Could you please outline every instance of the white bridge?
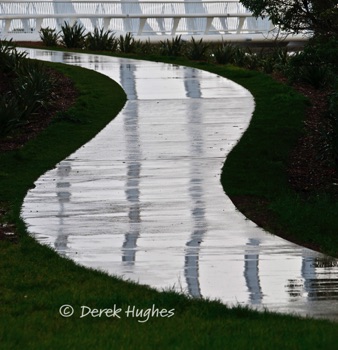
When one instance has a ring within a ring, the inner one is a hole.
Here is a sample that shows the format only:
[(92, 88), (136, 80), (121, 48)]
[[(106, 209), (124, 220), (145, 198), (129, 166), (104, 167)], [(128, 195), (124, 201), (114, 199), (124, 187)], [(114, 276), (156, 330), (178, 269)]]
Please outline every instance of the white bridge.
[[(79, 21), (89, 33), (96, 27), (112, 31), (117, 34), (132, 33), (135, 37), (143, 39), (161, 40), (165, 37), (178, 35), (187, 36), (200, 36), (209, 40), (222, 39), (229, 41), (258, 41), (275, 39), (277, 30), (268, 19), (255, 18), (239, 1), (198, 1), (194, 0), (170, 1), (83, 1), (48, 0), (40, 1), (15, 1), (1, 0), (0, 5), (0, 39), (11, 38), (15, 40), (39, 40), (39, 32), (41, 28), (54, 28), (58, 31), (65, 22), (72, 24)], [(304, 37), (293, 37), (292, 40), (304, 40)]]

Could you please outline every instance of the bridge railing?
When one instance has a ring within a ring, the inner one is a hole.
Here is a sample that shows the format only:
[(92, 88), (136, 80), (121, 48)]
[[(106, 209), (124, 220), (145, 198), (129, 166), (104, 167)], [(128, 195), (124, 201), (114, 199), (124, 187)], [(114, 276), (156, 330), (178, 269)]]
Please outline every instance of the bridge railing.
[(14, 1), (1, 0), (0, 5), (0, 31), (2, 36), (18, 33), (37, 34), (41, 28), (49, 27), (59, 30), (65, 21), (71, 24), (77, 21), (84, 25), (87, 31), (91, 31), (96, 27), (108, 29), (118, 33), (125, 33), (130, 32), (135, 35), (157, 35), (200, 34), (204, 35), (213, 34), (227, 34), (266, 33), (272, 29), (271, 23), (266, 19), (256, 19), (237, 1), (198, 1), (194, 2), (174, 1), (59, 1)]

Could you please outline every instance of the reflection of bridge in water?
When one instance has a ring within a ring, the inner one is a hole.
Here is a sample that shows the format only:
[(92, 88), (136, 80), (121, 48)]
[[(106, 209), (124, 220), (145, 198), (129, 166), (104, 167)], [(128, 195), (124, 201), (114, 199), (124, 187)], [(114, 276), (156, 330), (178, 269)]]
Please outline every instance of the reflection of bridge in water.
[(219, 179), (224, 159), (247, 127), (253, 107), (251, 95), (231, 81), (191, 68), (103, 56), (33, 50), (29, 49), (29, 57), (55, 62), (62, 62), (96, 70), (118, 81), (127, 93), (128, 101), (118, 117), (88, 143), (41, 177), (27, 195), (22, 210), (22, 216), (28, 226), (29, 232), (41, 243), (54, 247), (58, 253), (88, 267), (98, 268), (112, 274), (160, 289), (167, 288), (186, 291), (190, 296), (216, 298), (230, 305), (237, 303), (259, 309), (267, 308), (274, 311), (338, 319), (338, 268), (337, 261), (264, 232), (237, 212), (223, 191)]
[[(79, 21), (88, 32), (97, 27), (112, 31), (118, 34), (130, 33), (139, 38), (149, 38), (154, 40), (169, 36), (181, 35), (190, 37), (197, 36), (212, 40), (222, 38), (227, 41), (260, 41), (270, 39), (274, 39), (277, 31), (268, 19), (254, 18), (250, 12), (238, 1), (199, 1), (195, 0), (167, 1), (75, 1), (53, 0), (21, 1), (11, 2), (7, 0), (1, 0), (0, 5), (0, 26), (1, 38), (11, 38), (21, 40), (39, 39), (39, 29), (48, 27), (60, 30), (61, 26), (65, 21), (71, 24)], [(302, 36), (292, 37), (292, 40), (303, 40)]]

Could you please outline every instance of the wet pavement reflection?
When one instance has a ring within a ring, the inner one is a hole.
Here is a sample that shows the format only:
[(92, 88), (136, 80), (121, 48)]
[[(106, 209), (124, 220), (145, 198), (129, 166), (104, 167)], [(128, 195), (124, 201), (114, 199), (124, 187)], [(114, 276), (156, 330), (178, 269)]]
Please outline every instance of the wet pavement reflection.
[(55, 52), (28, 49), (29, 56), (37, 59), (83, 66), (105, 74), (121, 84), (128, 96), (128, 101), (118, 116), (92, 140), (37, 180), (34, 188), (27, 193), (22, 209), (22, 215), (31, 233), (39, 242), (53, 247), (60, 254), (68, 257), (82, 265), (103, 270), (109, 273), (160, 289), (174, 289), (198, 297), (216, 298), (230, 305), (247, 305), (260, 310), (267, 308), (277, 312), (294, 313), (338, 320), (338, 269), (336, 260), (289, 242), (265, 232), (238, 212), (224, 192), (220, 183), (220, 174), (225, 158), (247, 128), (254, 108), (254, 101), (249, 92), (231, 81), (203, 71), (174, 65), (101, 56)]

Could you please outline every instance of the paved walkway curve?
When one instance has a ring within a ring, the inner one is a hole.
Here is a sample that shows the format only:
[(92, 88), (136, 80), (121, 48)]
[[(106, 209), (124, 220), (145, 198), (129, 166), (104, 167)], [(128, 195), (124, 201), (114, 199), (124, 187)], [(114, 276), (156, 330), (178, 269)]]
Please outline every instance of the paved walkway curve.
[(220, 181), (220, 172), (226, 156), (248, 126), (254, 106), (253, 98), (248, 91), (231, 81), (203, 71), (166, 64), (90, 55), (28, 50), (30, 56), (40, 59), (78, 65), (102, 72), (120, 83), (128, 95), (128, 102), (117, 118), (92, 140), (39, 179), (34, 189), (29, 191), (22, 207), (22, 215), (31, 233), (39, 242), (52, 246), (60, 254), (68, 257), (85, 266), (102, 269), (112, 274), (160, 289), (174, 288), (197, 297), (217, 298), (228, 304), (244, 304), (259, 309), (267, 308), (274, 311), (338, 319), (338, 272), (337, 263), (317, 253), (293, 244), (263, 231), (237, 211), (223, 191)]

